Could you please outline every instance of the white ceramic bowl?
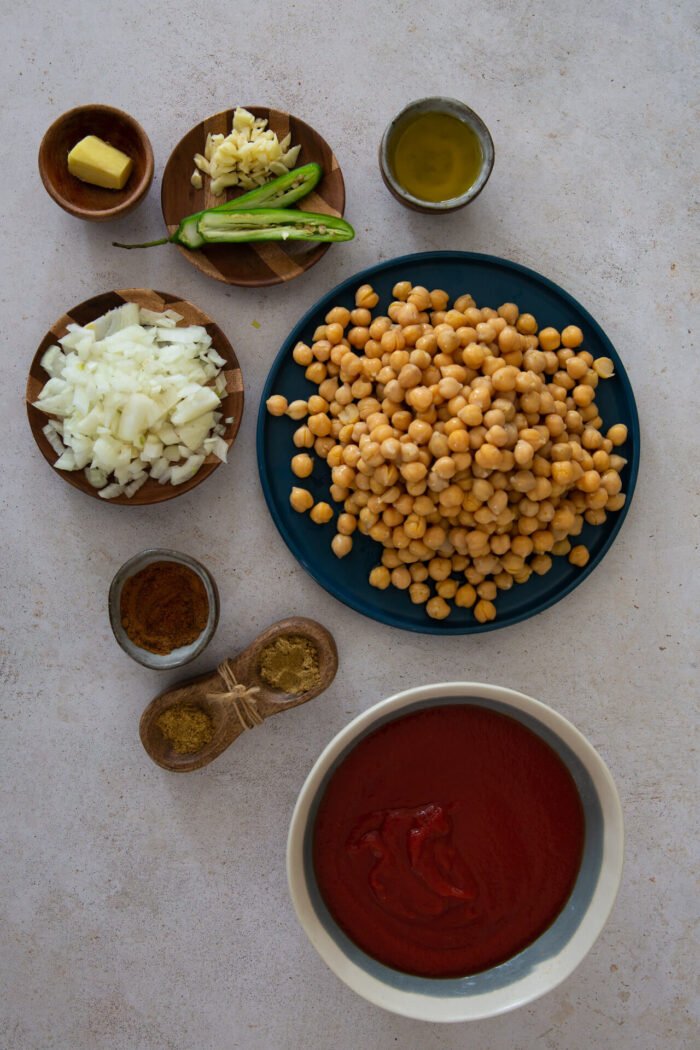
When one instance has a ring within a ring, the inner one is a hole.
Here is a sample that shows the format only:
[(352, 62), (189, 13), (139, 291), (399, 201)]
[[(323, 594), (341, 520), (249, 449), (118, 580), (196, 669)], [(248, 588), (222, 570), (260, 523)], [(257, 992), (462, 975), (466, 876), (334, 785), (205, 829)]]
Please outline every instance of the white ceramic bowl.
[[(507, 688), (475, 683), (445, 683), (411, 689), (384, 700), (357, 717), (332, 740), (318, 758), (302, 788), (292, 818), (288, 839), (287, 868), (290, 893), (300, 923), (321, 957), (339, 978), (366, 1000), (401, 1015), (427, 1021), (452, 1022), (485, 1019), (524, 1005), (553, 989), (572, 973), (590, 950), (605, 925), (617, 895), (623, 867), (624, 833), (620, 801), (609, 770), (591, 744), (570, 722), (543, 703)], [(583, 806), (586, 827), (583, 859), (572, 894), (555, 922), (531, 945), (501, 965), (471, 976), (458, 979), (430, 979), (399, 972), (376, 961), (356, 946), (334, 922), (316, 886), (312, 857), (313, 829), (318, 806), (332, 773), (360, 739), (395, 717), (423, 707), (456, 703), (479, 704), (515, 718), (547, 742), (563, 761), (575, 781)]]

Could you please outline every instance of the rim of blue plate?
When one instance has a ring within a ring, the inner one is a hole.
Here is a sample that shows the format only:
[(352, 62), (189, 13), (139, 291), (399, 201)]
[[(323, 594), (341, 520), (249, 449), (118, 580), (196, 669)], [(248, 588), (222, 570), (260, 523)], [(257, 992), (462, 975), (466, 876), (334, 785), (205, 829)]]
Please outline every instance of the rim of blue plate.
[[(631, 505), (639, 470), (641, 437), (638, 412), (632, 387), (620, 356), (599, 323), (577, 299), (555, 282), (529, 267), (498, 256), (466, 251), (440, 250), (407, 254), (382, 261), (353, 274), (325, 293), (308, 309), (291, 330), (274, 359), (264, 384), (259, 407), (256, 434), (256, 450), (260, 480), (268, 510), (286, 545), (300, 564), (319, 585), (341, 603), (376, 622), (413, 633), (456, 636), (482, 633), (515, 625), (539, 614), (566, 597), (588, 577), (600, 563), (616, 539)], [(266, 401), (272, 392), (279, 370), (307, 327), (319, 311), (328, 309), (337, 297), (391, 268), (433, 262), (438, 263), (449, 260), (488, 265), (510, 270), (538, 283), (578, 311), (615, 362), (615, 379), (621, 385), (629, 417), (630, 458), (627, 465), (626, 502), (618, 512), (605, 541), (586, 566), (552, 595), (535, 602), (526, 610), (503, 616), (484, 624), (448, 625), (447, 621), (420, 623), (410, 623), (366, 601), (346, 594), (341, 583), (326, 578), (307, 551), (289, 535), (275, 506), (265, 456)]]

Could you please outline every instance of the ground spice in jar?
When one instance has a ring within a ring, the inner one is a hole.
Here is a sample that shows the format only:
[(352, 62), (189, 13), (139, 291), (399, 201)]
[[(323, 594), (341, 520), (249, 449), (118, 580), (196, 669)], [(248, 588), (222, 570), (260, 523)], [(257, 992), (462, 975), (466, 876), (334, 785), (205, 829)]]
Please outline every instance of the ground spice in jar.
[(209, 603), (205, 587), (198, 574), (186, 565), (170, 561), (158, 561), (150, 564), (126, 580), (122, 589), (120, 603), (121, 623), (130, 640), (141, 648), (154, 653), (163, 655), (196, 640), (207, 625), (209, 614)]
[(316, 687), (320, 682), (319, 656), (315, 645), (306, 637), (299, 635), (283, 635), (266, 645), (260, 653), (258, 670), (262, 679), (272, 687), (294, 695), (303, 693)]
[(180, 703), (167, 708), (156, 720), (156, 725), (171, 744), (173, 750), (179, 754), (190, 754), (198, 751), (212, 740), (214, 733), (214, 727), (211, 717), (202, 709), (192, 704)]

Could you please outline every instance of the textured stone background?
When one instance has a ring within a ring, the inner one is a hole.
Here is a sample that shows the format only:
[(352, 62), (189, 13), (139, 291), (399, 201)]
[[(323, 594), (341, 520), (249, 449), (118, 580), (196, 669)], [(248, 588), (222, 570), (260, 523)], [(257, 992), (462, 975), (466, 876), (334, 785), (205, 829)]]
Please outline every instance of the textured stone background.
[[(499, 0), (489, 3), (201, 1), (29, 3), (2, 6), (2, 175), (5, 216), (0, 228), (3, 433), (9, 446), (0, 498), (2, 753), (0, 1025), (1, 1050), (261, 1050), (439, 1048), (675, 1050), (693, 1045), (692, 838), (695, 824), (693, 742), (697, 629), (697, 360), (691, 337), (697, 314), (697, 160), (697, 32), (691, 3)], [(254, 427), (258, 397), (272, 358), (291, 325), (330, 285), (379, 259), (428, 248), (474, 249), (512, 258), (557, 280), (594, 313), (623, 356), (638, 398), (645, 447), (637, 495), (622, 533), (600, 569), (566, 600), (530, 622), (474, 640), (409, 636), (363, 620), (320, 590), (292, 559), (267, 514), (255, 472)], [(365, 1004), (325, 969), (296, 922), (284, 883), (284, 839), (295, 796), (319, 749), (356, 713), (401, 687), (460, 677), (509, 685), (541, 698), (571, 718), (602, 753), (617, 780), (626, 816), (627, 860), (621, 893), (606, 930), (579, 970), (554, 993), (519, 1012), (466, 1028), (412, 1023)], [(90, 501), (54, 478), (33, 446), (21, 401), (28, 363), (45, 329), (66, 308), (110, 287), (158, 287), (192, 298), (221, 324), (238, 350), (249, 404), (231, 464), (196, 492), (161, 507), (125, 510)], [(113, 643), (106, 614), (107, 585), (121, 561), (147, 545), (174, 545), (206, 561), (219, 581), (223, 599), (221, 628), (200, 669), (237, 649), (281, 614), (315, 615), (336, 632), (343, 672), (325, 697), (250, 734), (205, 772), (171, 777), (147, 761), (137, 738), (138, 717), (165, 680), (129, 661)], [(292, 111), (321, 130), (340, 157), (358, 237), (294, 283), (258, 292), (226, 288), (201, 276), (172, 249), (120, 254), (109, 241), (154, 237), (160, 229), (159, 175), (174, 143), (203, 116), (236, 103), (268, 104)], [(464, 97), (494, 132), (498, 160), (488, 188), (468, 210), (446, 220), (407, 213), (383, 189), (376, 167), (376, 146), (387, 120), (409, 99), (435, 93)], [(139, 212), (110, 227), (80, 223), (59, 210), (42, 190), (35, 164), (40, 136), (57, 114), (86, 100), (113, 103), (136, 115), (152, 138), (158, 174)]]

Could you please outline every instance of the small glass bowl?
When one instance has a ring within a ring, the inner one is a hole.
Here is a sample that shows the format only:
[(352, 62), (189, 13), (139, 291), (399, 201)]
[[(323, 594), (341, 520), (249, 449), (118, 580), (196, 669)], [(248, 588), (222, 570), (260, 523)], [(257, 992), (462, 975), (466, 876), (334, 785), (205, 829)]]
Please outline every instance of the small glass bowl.
[[(379, 147), (379, 166), (384, 183), (398, 201), (411, 209), (426, 213), (448, 213), (463, 207), (475, 199), (484, 187), (492, 171), (495, 153), (493, 141), (485, 123), (470, 107), (458, 100), (445, 97), (429, 97), (412, 102), (397, 115), (386, 128)], [(414, 196), (398, 181), (389, 161), (389, 147), (394, 135), (401, 131), (407, 120), (425, 113), (443, 113), (454, 117), (470, 127), (479, 140), (482, 153), (482, 164), (478, 177), (470, 187), (460, 196), (440, 201), (428, 201)]]
[[(219, 616), (219, 595), (214, 579), (203, 565), (188, 555), (169, 549), (153, 548), (142, 551), (124, 563), (115, 575), (110, 586), (108, 602), (110, 623), (117, 642), (130, 657), (145, 667), (156, 670), (167, 670), (185, 665), (200, 655), (210, 642), (217, 628)], [(153, 653), (136, 645), (128, 636), (121, 623), (121, 594), (125, 581), (149, 565), (159, 561), (170, 561), (186, 566), (196, 573), (205, 587), (209, 608), (208, 622), (198, 638), (187, 645), (177, 648), (166, 654)]]

